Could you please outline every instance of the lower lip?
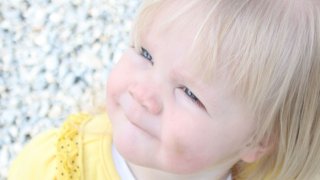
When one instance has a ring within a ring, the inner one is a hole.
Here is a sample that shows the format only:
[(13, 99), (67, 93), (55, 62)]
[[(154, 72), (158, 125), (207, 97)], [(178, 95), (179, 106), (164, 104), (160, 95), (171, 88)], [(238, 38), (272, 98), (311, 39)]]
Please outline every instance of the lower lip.
[(130, 112), (128, 112), (127, 113), (126, 108), (123, 107), (119, 101), (119, 96), (117, 101), (116, 99), (115, 102), (115, 103), (117, 107), (121, 109), (122, 112), (125, 117), (126, 120), (133, 126), (143, 133), (155, 139), (159, 139), (156, 136), (150, 133), (148, 133), (150, 132), (140, 126), (129, 118), (130, 116)]
[(153, 135), (149, 133), (149, 132), (137, 125), (133, 122), (131, 121), (127, 118), (129, 123), (136, 128), (140, 130), (138, 131), (140, 131), (149, 136), (155, 139), (157, 139), (156, 136)]

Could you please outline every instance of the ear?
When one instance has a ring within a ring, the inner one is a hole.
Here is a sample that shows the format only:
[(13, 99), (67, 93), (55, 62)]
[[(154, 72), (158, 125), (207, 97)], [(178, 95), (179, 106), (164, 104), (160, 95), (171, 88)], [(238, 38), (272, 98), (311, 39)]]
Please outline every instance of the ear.
[(241, 157), (241, 160), (245, 162), (250, 163), (254, 162), (260, 159), (271, 151), (273, 150), (273, 143), (269, 142), (262, 142), (257, 145), (251, 146), (253, 145), (248, 145), (246, 149), (243, 153)]

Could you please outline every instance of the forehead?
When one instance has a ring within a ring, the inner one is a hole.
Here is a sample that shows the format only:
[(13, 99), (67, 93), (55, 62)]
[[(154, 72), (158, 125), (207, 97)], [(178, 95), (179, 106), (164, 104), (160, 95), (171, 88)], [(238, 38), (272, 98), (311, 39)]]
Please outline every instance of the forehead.
[[(203, 10), (202, 4), (183, 0), (178, 0), (174, 1), (165, 1), (148, 19), (150, 22), (145, 26), (140, 28), (144, 29), (140, 36), (141, 42), (149, 45), (149, 49), (156, 57), (157, 52), (166, 53), (167, 57), (175, 57), (175, 62), (178, 62), (180, 66), (190, 66), (194, 67), (188, 70), (188, 71), (196, 69), (194, 66), (196, 62), (192, 58), (195, 51), (200, 51), (200, 47), (197, 48), (193, 47), (196, 38), (204, 18), (205, 18)], [(181, 67), (184, 69), (186, 67)]]
[(206, 17), (205, 11), (205, 7), (200, 3), (195, 4), (184, 0), (179, 0), (177, 1), (173, 1), (165, 2), (154, 15), (149, 25), (145, 27), (145, 31), (141, 35), (141, 40), (142, 46), (146, 45), (148, 49), (154, 57), (172, 58), (167, 65), (171, 75), (172, 76), (181, 80), (186, 80), (191, 84), (202, 89), (210, 88), (216, 84), (217, 79), (222, 79), (222, 74), (217, 74), (208, 81), (202, 76), (206, 75), (199, 73), (204, 69), (201, 65), (206, 65), (207, 61), (205, 60), (201, 61), (200, 58), (194, 56), (204, 51), (205, 47), (195, 43), (203, 22)]
[(187, 9), (187, 4), (183, 3), (185, 1), (181, 1), (177, 1), (167, 2), (165, 1), (149, 18), (149, 24), (145, 27), (143, 27), (145, 32), (145, 38), (152, 38), (157, 37), (166, 38), (167, 35), (172, 36), (174, 35), (176, 42), (184, 41), (185, 42), (191, 42), (193, 41), (198, 30), (200, 25), (199, 23), (202, 18), (199, 13), (199, 6), (192, 9), (188, 10), (188, 12), (183, 12)]

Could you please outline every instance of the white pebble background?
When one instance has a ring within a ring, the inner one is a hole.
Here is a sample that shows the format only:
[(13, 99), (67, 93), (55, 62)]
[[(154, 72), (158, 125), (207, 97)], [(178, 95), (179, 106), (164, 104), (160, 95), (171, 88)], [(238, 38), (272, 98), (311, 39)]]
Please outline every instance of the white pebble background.
[(60, 126), (66, 115), (91, 108), (100, 101), (104, 101), (106, 79), (110, 70), (123, 51), (129, 44), (129, 34), (132, 22), (141, 0), (0, 0), (0, 179), (6, 179), (8, 168), (12, 160), (30, 138), (50, 128)]

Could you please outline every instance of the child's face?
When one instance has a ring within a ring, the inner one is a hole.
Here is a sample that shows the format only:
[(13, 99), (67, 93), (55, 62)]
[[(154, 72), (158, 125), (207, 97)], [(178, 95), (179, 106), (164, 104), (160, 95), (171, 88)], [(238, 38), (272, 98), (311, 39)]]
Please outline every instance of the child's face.
[[(229, 91), (223, 77), (216, 78), (210, 85), (205, 83), (194, 73), (192, 64), (186, 62), (186, 58), (197, 30), (196, 26), (183, 23), (174, 24), (164, 31), (157, 26), (171, 15), (167, 14), (172, 11), (169, 7), (158, 15), (147, 32), (142, 38), (142, 45), (145, 50), (138, 52), (131, 48), (126, 51), (110, 75), (108, 82), (107, 99), (107, 108), (113, 127), (114, 142), (118, 150), (128, 161), (140, 165), (176, 173), (191, 173), (220, 166), (222, 161), (229, 161), (228, 167), (242, 158), (247, 154), (243, 150), (254, 129), (254, 123), (248, 111)], [(196, 22), (197, 17), (185, 17)]]

